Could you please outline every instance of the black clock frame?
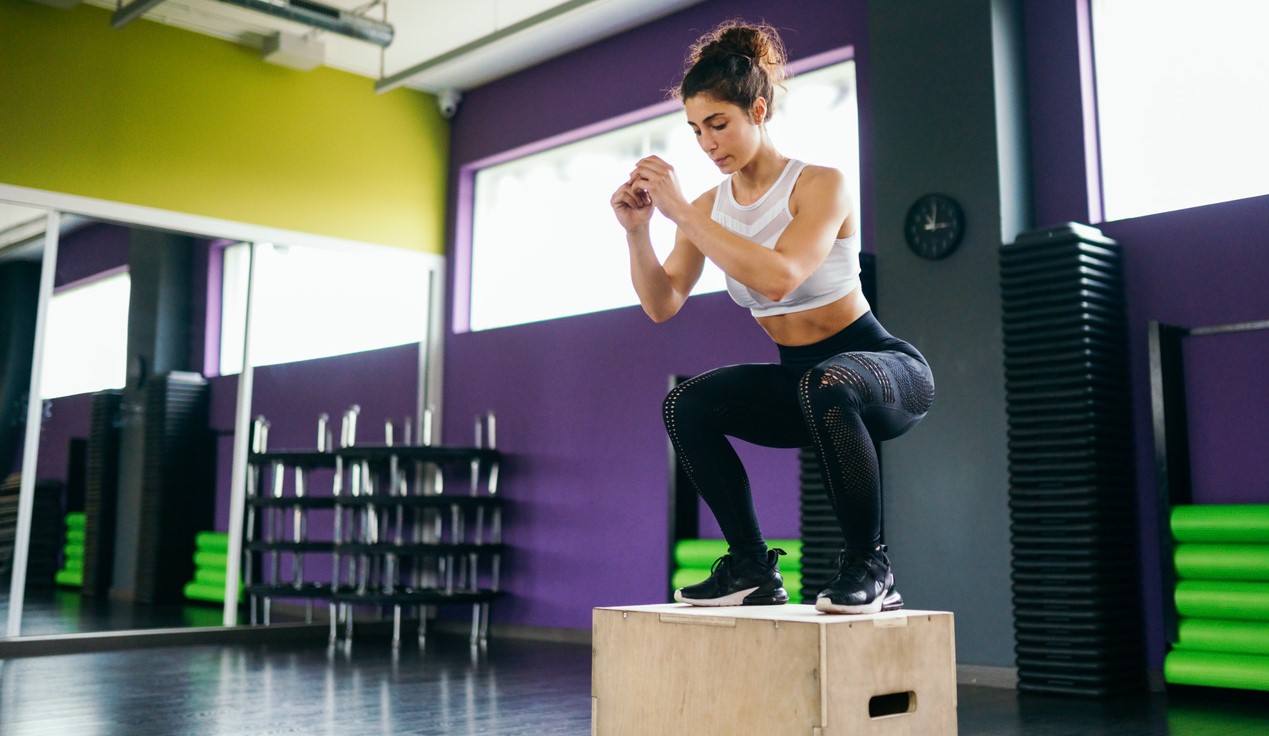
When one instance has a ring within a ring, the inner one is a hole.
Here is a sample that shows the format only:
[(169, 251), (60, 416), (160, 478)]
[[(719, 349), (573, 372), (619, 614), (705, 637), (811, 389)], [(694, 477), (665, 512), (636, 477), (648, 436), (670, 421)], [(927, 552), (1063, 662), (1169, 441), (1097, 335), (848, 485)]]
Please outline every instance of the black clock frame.
[(957, 249), (963, 239), (965, 228), (964, 213), (959, 203), (949, 195), (938, 193), (931, 193), (919, 197), (908, 210), (904, 220), (904, 236), (909, 247), (917, 256), (929, 260), (939, 260), (948, 256)]

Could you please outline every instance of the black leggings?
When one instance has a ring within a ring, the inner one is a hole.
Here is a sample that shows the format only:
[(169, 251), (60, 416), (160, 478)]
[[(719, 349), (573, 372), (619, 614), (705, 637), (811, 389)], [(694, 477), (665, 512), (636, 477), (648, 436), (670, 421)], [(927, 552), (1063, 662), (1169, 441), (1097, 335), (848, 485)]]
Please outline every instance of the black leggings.
[(774, 448), (814, 448), (827, 492), (843, 533), (847, 549), (858, 553), (873, 548), (881, 542), (881, 487), (875, 443), (897, 437), (923, 419), (935, 396), (932, 375), (925, 358), (911, 345), (890, 335), (869, 312), (835, 335), (811, 346), (779, 346), (780, 364), (746, 364), (723, 367), (686, 380), (672, 389), (663, 402), (663, 417), (680, 465), (716, 518), (732, 552), (757, 556), (765, 547), (754, 508), (747, 474), (727, 436)]

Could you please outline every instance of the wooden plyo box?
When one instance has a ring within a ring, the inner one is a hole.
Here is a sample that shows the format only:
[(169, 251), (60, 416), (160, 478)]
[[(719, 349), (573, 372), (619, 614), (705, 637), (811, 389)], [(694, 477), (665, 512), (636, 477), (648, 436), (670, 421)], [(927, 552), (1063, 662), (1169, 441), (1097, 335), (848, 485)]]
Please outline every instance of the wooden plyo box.
[(944, 736), (957, 733), (953, 614), (946, 612), (904, 610), (868, 615), (826, 615), (807, 605), (708, 608), (666, 604), (594, 608), (593, 613), (592, 734), (599, 736), (670, 734), (853, 736)]

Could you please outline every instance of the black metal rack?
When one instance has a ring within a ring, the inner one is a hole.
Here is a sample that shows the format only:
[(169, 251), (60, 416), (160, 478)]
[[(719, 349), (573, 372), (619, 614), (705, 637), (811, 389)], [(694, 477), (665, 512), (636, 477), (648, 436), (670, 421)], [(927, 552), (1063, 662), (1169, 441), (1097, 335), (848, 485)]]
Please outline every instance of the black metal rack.
[(1178, 620), (1174, 597), (1176, 589), (1175, 547), (1171, 525), (1172, 507), (1194, 503), (1190, 458), (1190, 449), (1183, 348), (1184, 338), (1191, 337), (1269, 330), (1269, 320), (1212, 325), (1190, 328), (1150, 320), (1148, 328), (1152, 418), (1161, 578), (1160, 607), (1163, 615), (1165, 640), (1170, 646), (1178, 641)]
[(1127, 348), (1119, 246), (1093, 228), (1072, 223), (1055, 229), (1025, 233), (1000, 250), (1008, 434), (1009, 488), (1012, 552), (1012, 594), (1015, 618), (1015, 650), (1020, 690), (1083, 695), (1105, 695), (1144, 687), (1144, 641), (1141, 633)]
[[(489, 603), (500, 595), (503, 499), (496, 494), (501, 455), (493, 446), (493, 415), (478, 423), (476, 447), (445, 447), (413, 444), (370, 446), (355, 445), (355, 409), (346, 414), (341, 447), (330, 448), (322, 418), (318, 450), (267, 450), (268, 422), (257, 418), (247, 486), (247, 511), (243, 547), (243, 578), (252, 623), (270, 623), (273, 600), (304, 600), (311, 621), (313, 602), (325, 601), (329, 605), (331, 641), (337, 640), (342, 620), (346, 639), (352, 638), (354, 606), (392, 608), (394, 645), (399, 644), (402, 615), (417, 614), (420, 640), (424, 637), (430, 607), (453, 604), (472, 604), (471, 643), (482, 644), (487, 640)], [(457, 472), (466, 471), (467, 494), (446, 492), (443, 482)], [(309, 530), (315, 514), (323, 515), (330, 532), (314, 539)], [(312, 482), (316, 475), (330, 479), (329, 487), (316, 488)]]

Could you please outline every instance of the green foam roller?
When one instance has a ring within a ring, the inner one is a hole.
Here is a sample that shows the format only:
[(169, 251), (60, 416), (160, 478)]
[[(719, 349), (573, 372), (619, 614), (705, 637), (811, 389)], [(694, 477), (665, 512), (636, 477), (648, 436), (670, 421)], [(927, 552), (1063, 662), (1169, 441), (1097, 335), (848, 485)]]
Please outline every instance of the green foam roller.
[(1174, 552), (1174, 560), (1177, 576), (1183, 579), (1237, 581), (1269, 581), (1269, 544), (1210, 544), (1186, 543), (1177, 545)]
[(73, 544), (68, 542), (63, 546), (62, 553), (65, 558), (70, 558), (83, 559), (84, 553), (84, 544)]
[(727, 553), (727, 544), (724, 540), (704, 539), (684, 539), (677, 542), (675, 546), (675, 564), (681, 568), (709, 568), (717, 558)]
[(1269, 583), (1206, 581), (1181, 581), (1176, 585), (1175, 598), (1177, 612), (1181, 617), (1269, 621)]
[(86, 525), (86, 514), (82, 512), (74, 512), (66, 514), (64, 522), (67, 529), (85, 530)]
[[(183, 591), (185, 599), (219, 603), (224, 603), (224, 585), (211, 585), (194, 582), (189, 582), (184, 586)], [(242, 597), (242, 588), (240, 585), (239, 592), (239, 600), (241, 603)]]
[(229, 546), (228, 533), (218, 532), (204, 531), (196, 534), (195, 541), (195, 548), (201, 551), (227, 553)]
[(227, 553), (196, 551), (194, 555), (194, 561), (196, 568), (205, 568), (226, 569), (228, 565), (228, 558)]
[(690, 567), (681, 567), (675, 570), (671, 580), (671, 588), (677, 589), (704, 581), (710, 574), (710, 568)]
[(802, 540), (787, 539), (785, 540), (772, 540), (767, 542), (769, 548), (781, 548), (787, 553), (779, 558), (779, 565), (782, 573), (787, 570), (801, 570), (802, 550)]
[(1221, 504), (1217, 505), (1182, 505), (1173, 507), (1170, 520), (1173, 537), (1180, 542), (1254, 543), (1269, 543), (1269, 505), (1259, 504)]
[(789, 603), (800, 603), (802, 600), (801, 592), (802, 584), (802, 577), (800, 572), (782, 573), (784, 581), (784, 586), (789, 596)]
[(1165, 682), (1175, 684), (1244, 689), (1269, 690), (1269, 656), (1249, 654), (1237, 654), (1174, 649), (1166, 657), (1164, 667)]
[[(683, 587), (696, 584), (705, 580), (710, 574), (710, 568), (678, 568), (672, 578), (671, 587), (676, 590)], [(789, 595), (789, 603), (800, 603), (802, 599), (801, 593), (802, 577), (800, 572), (787, 572), (782, 571), (784, 586)]]
[(221, 568), (198, 568), (195, 572), (194, 581), (199, 583), (213, 585), (219, 585), (223, 587), (227, 576), (225, 569)]
[[(716, 559), (727, 553), (727, 544), (725, 540), (707, 539), (684, 539), (676, 542), (674, 556), (677, 567), (710, 568)], [(766, 541), (768, 548), (779, 548), (785, 551), (786, 555), (780, 557), (780, 565), (782, 572), (786, 569), (801, 569), (802, 540), (786, 540), (770, 540)]]
[(83, 547), (85, 540), (85, 531), (81, 529), (72, 529), (68, 528), (65, 536), (67, 544), (75, 544)]
[(1269, 656), (1269, 622), (1182, 618), (1178, 625), (1178, 640), (1175, 647), (1179, 649), (1202, 651), (1253, 654)]
[(66, 558), (63, 565), (63, 569), (68, 570), (77, 570), (82, 572), (83, 566), (83, 560), (79, 558)]
[(60, 570), (55, 573), (55, 582), (59, 585), (73, 587), (81, 587), (83, 582), (82, 577), (82, 570)]

